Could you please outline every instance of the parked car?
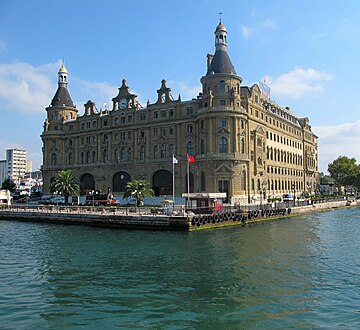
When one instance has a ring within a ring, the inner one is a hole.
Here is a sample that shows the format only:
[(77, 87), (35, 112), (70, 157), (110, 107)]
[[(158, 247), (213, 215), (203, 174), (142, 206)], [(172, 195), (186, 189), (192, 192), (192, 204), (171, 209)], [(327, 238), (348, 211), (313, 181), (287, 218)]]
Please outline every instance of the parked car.
[(30, 201), (30, 197), (29, 196), (26, 196), (22, 197), (16, 200), (17, 203), (28, 203)]
[(58, 196), (53, 197), (43, 198), (38, 201), (38, 204), (47, 205), (60, 205), (65, 203), (64, 197)]

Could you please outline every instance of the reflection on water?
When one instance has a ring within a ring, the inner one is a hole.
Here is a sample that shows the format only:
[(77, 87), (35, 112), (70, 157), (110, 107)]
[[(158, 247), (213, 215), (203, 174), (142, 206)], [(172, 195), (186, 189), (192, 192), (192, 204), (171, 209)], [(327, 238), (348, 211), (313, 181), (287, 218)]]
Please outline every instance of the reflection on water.
[(360, 312), (358, 308), (360, 279), (359, 235), (360, 231), (359, 210), (354, 208), (247, 226), (189, 233), (171, 232), (150, 232), (0, 221), (0, 328), (13, 329), (44, 328), (130, 328), (205, 329), (234, 328), (305, 328), (334, 327), (355, 328), (359, 324)]

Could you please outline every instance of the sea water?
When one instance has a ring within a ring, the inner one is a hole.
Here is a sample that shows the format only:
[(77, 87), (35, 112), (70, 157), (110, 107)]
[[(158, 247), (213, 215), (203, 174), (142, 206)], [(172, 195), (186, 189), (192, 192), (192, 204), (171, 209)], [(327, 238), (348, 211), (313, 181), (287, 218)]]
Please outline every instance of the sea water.
[(97, 228), (92, 227), (0, 221), (0, 329), (213, 329), (246, 329), (331, 328), (358, 329), (360, 325), (360, 211), (357, 207), (302, 216), (247, 226), (191, 232), (147, 231)]

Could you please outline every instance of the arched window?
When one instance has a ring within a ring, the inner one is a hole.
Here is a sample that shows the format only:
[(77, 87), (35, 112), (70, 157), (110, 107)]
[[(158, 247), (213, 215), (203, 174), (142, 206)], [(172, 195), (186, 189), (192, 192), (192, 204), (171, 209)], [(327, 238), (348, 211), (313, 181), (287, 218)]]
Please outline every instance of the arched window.
[(140, 160), (145, 160), (145, 147), (143, 144), (140, 148), (140, 152), (139, 156)]
[(156, 144), (153, 148), (153, 158), (156, 159), (158, 158), (158, 148)]
[(161, 153), (160, 155), (161, 159), (165, 159), (166, 157), (166, 144), (162, 144), (161, 147)]
[(103, 152), (103, 161), (104, 163), (107, 162), (108, 158), (108, 153), (107, 149), (104, 149)]
[(86, 163), (87, 165), (90, 161), (90, 151), (86, 151)]
[(170, 144), (169, 147), (169, 156), (173, 155), (174, 153), (174, 148), (173, 144)]
[(241, 153), (245, 153), (245, 140), (243, 137), (241, 140)]
[(130, 160), (132, 159), (132, 151), (131, 147), (129, 147), (127, 153), (127, 159)]
[(257, 182), (257, 190), (260, 191), (261, 190), (260, 179), (258, 179)]
[(219, 141), (219, 153), (227, 153), (228, 151), (228, 142), (226, 138), (225, 137), (221, 137)]
[(205, 143), (204, 139), (201, 139), (200, 144), (200, 152), (201, 154), (205, 154)]
[(56, 165), (57, 163), (57, 157), (56, 153), (53, 153), (51, 156), (51, 165)]
[(126, 154), (125, 147), (122, 147), (120, 153), (120, 157), (121, 161), (123, 161), (127, 158), (125, 158)]
[(246, 171), (244, 171), (246, 170), (242, 171), (241, 178), (241, 189), (244, 191), (246, 191)]
[(219, 83), (219, 92), (225, 92), (225, 81), (221, 80)]
[(84, 152), (81, 152), (81, 164), (84, 164)]
[(72, 154), (71, 151), (68, 155), (68, 165), (72, 165)]
[(255, 183), (253, 177), (251, 180), (251, 190), (255, 190)]
[(260, 147), (262, 146), (262, 141), (260, 137), (257, 139), (257, 146)]
[(194, 148), (192, 140), (191, 142), (190, 140), (187, 144), (187, 154), (190, 155), (194, 155)]
[(114, 160), (117, 161), (119, 160), (118, 149), (119, 148), (115, 148), (114, 153)]
[(93, 151), (92, 156), (92, 162), (95, 163), (96, 161), (96, 153), (97, 152)]

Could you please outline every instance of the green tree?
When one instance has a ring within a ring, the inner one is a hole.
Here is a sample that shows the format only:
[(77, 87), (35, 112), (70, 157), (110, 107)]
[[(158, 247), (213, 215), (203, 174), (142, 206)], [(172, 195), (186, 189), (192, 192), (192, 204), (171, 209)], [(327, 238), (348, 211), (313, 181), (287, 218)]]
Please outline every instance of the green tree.
[(1, 189), (9, 190), (10, 192), (14, 193), (16, 189), (16, 185), (11, 179), (7, 178), (7, 180), (6, 178), (2, 184), (2, 188)]
[(126, 186), (126, 191), (123, 197), (128, 198), (132, 197), (136, 199), (136, 203), (137, 207), (141, 206), (143, 201), (144, 197), (150, 197), (154, 196), (154, 192), (152, 188), (151, 187), (150, 182), (146, 180), (132, 180), (134, 181), (129, 181)]
[(345, 156), (339, 156), (338, 158), (328, 165), (328, 171), (332, 179), (334, 179), (335, 183), (338, 187), (340, 192), (340, 187), (347, 185), (352, 185), (356, 183), (356, 179), (359, 174), (359, 167), (356, 163), (356, 158), (349, 158)]
[(72, 171), (70, 170), (60, 170), (55, 178), (56, 179), (52, 181), (51, 186), (51, 191), (55, 191), (65, 197), (65, 204), (69, 204), (68, 203), (69, 196), (78, 194), (80, 190), (80, 186), (75, 181), (75, 177)]

